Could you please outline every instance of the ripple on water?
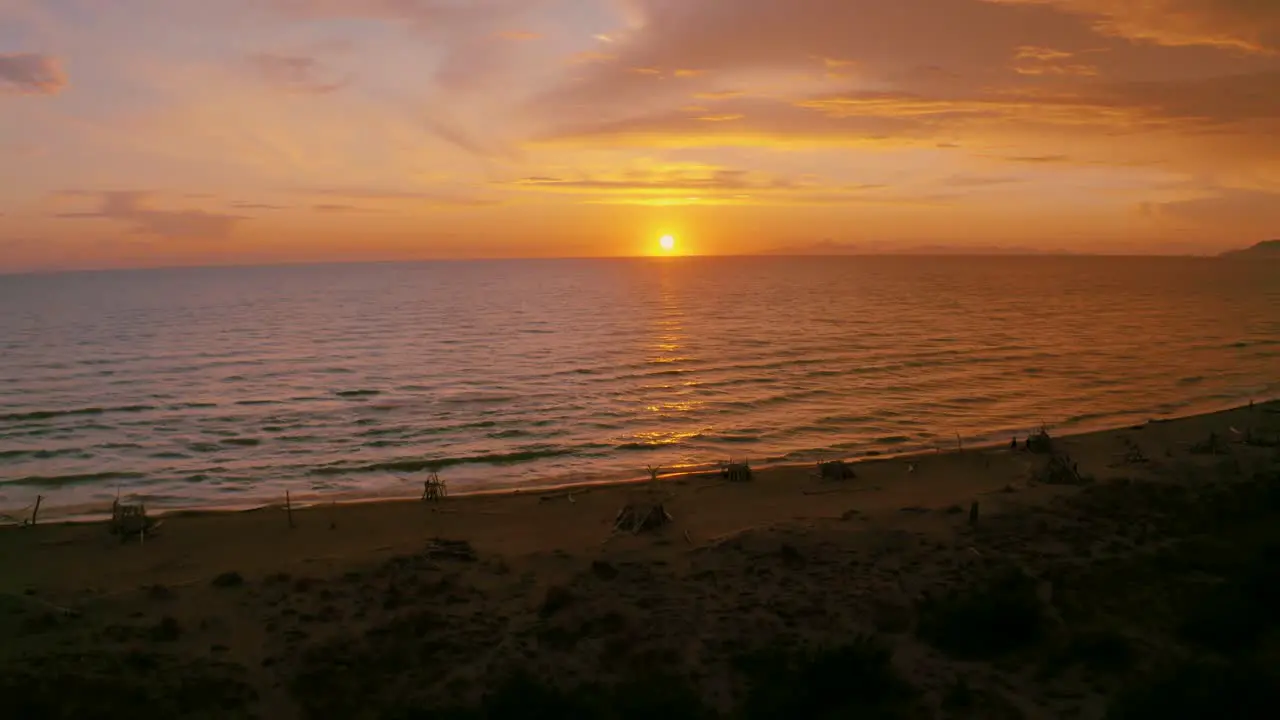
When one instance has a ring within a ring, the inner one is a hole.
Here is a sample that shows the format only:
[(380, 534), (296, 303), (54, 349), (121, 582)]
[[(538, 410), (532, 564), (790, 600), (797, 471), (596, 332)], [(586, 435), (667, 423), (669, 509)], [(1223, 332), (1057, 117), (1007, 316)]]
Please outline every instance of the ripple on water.
[(1271, 272), (1190, 261), (935, 259), (928, 262), (874, 259), (729, 259), (680, 264), (609, 262), (421, 265), (201, 271), (178, 277), (166, 272), (94, 277), (94, 302), (77, 302), (73, 313), (43, 310), (83, 290), (55, 276), (7, 297), (38, 317), (40, 351), (3, 339), (33, 335), (0, 313), (6, 375), (0, 379), (0, 462), (5, 478), (33, 478), (34, 486), (5, 482), (7, 503), (26, 505), (38, 493), (65, 505), (114, 495), (114, 487), (185, 501), (267, 496), (323, 478), (324, 489), (355, 494), (385, 490), (380, 475), (443, 466), (462, 487), (636, 474), (637, 464), (694, 464), (725, 455), (808, 460), (850, 453), (908, 451), (935, 442), (1020, 432), (1042, 421), (1075, 427), (1195, 410), (1280, 392), (1273, 370), (1280, 346), (1280, 310)]

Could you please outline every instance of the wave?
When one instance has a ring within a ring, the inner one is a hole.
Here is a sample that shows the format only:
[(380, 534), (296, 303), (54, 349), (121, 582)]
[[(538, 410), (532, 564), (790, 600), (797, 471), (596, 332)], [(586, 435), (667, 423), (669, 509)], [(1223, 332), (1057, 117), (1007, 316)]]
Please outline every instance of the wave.
[(707, 437), (705, 439), (712, 442), (727, 443), (749, 443), (758, 442), (762, 440), (761, 436), (754, 434), (724, 434)]
[(461, 457), (447, 457), (432, 459), (419, 458), (389, 461), (355, 466), (335, 465), (313, 468), (310, 473), (320, 475), (337, 475), (350, 473), (399, 472), (411, 473), (429, 470), (438, 470), (453, 466), (470, 464), (511, 465), (544, 459), (579, 454), (576, 448), (548, 448), (507, 453), (495, 453)]
[(156, 410), (156, 407), (147, 405), (132, 405), (116, 407), (90, 407), (65, 410), (43, 410), (0, 415), (0, 422), (19, 422), (45, 420), (68, 416), (80, 416), (101, 415), (111, 413), (143, 412)]
[(356, 390), (337, 391), (333, 393), (339, 397), (350, 398), (371, 397), (381, 395), (383, 391), (372, 389), (358, 389)]
[(0, 481), (0, 485), (21, 485), (30, 486), (53, 487), (66, 485), (99, 482), (114, 480), (138, 480), (146, 477), (145, 473), (129, 472), (101, 472), (99, 473), (73, 474), (46, 476), (31, 476), (9, 481)]
[(666, 442), (649, 443), (641, 442), (630, 442), (617, 445), (613, 448), (618, 451), (652, 451), (667, 448), (677, 444), (678, 443)]
[(14, 450), (6, 450), (0, 451), (0, 460), (11, 460), (31, 458), (32, 459), (51, 459), (59, 457), (81, 455), (85, 450), (78, 448), (60, 449)]

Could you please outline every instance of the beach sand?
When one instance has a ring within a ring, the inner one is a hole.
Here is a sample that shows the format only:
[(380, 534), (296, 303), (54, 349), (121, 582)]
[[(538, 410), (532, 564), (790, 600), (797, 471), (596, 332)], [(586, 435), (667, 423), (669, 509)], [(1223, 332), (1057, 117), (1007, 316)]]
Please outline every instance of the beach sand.
[[(247, 512), (170, 515), (145, 541), (114, 538), (103, 524), (47, 524), (0, 529), (0, 698), (21, 717), (204, 717), (325, 718), (438, 717), (429, 710), (455, 709), (453, 717), (586, 716), (607, 705), (605, 717), (678, 716), (805, 717), (833, 707), (871, 717), (1105, 717), (1137, 717), (1169, 693), (1187, 663), (1218, 663), (1222, 683), (1242, 682), (1277, 656), (1275, 610), (1260, 610), (1255, 591), (1276, 593), (1275, 579), (1245, 582), (1229, 602), (1218, 597), (1280, 538), (1280, 402), (1053, 440), (1053, 452), (1077, 471), (1047, 475), (1051, 455), (998, 447), (857, 462), (852, 480), (822, 480), (813, 466), (759, 469), (749, 483), (694, 476), (632, 484), (418, 501), (315, 506), (287, 513), (280, 506)], [(638, 535), (613, 531), (617, 511), (628, 504), (661, 503), (673, 522)], [(1212, 631), (1216, 601), (1232, 621), (1253, 623), (1236, 646), (1214, 647), (1230, 630)], [(1211, 631), (1187, 631), (1199, 617)]]

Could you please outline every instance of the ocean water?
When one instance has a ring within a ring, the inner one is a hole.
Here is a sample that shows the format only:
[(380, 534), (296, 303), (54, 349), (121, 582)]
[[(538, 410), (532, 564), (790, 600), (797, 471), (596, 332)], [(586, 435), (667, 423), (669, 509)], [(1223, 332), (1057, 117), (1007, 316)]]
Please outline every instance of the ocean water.
[(0, 511), (17, 514), (43, 495), (42, 513), (102, 508), (119, 492), (158, 507), (243, 507), (293, 497), (335, 499), (417, 494), (423, 469), (437, 466), (453, 492), (641, 477), (646, 465), (698, 470), (730, 457), (768, 464), (955, 446), (957, 433), (966, 443), (1003, 442), (1044, 422), (1064, 433), (1212, 409), (1280, 395), (1280, 265), (1200, 259), (850, 257), (504, 261), (136, 271), (0, 277)]

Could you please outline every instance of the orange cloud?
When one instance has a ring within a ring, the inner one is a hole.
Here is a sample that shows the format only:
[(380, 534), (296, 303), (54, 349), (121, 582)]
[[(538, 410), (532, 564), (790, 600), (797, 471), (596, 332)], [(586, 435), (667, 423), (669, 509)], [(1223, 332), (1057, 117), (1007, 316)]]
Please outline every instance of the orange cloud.
[(1205, 45), (1267, 54), (1280, 52), (1280, 3), (1269, 0), (984, 0), (996, 4), (1047, 5), (1093, 19), (1093, 27), (1101, 33), (1168, 46)]
[(1098, 68), (1093, 65), (1067, 61), (1076, 57), (1074, 53), (1033, 46), (1021, 46), (1016, 50), (1014, 68), (1015, 72), (1024, 75), (1048, 75), (1095, 76), (1099, 74)]
[(53, 95), (62, 91), (67, 85), (67, 78), (59, 59), (52, 56), (28, 53), (0, 54), (0, 92), (7, 92), (30, 95)]

